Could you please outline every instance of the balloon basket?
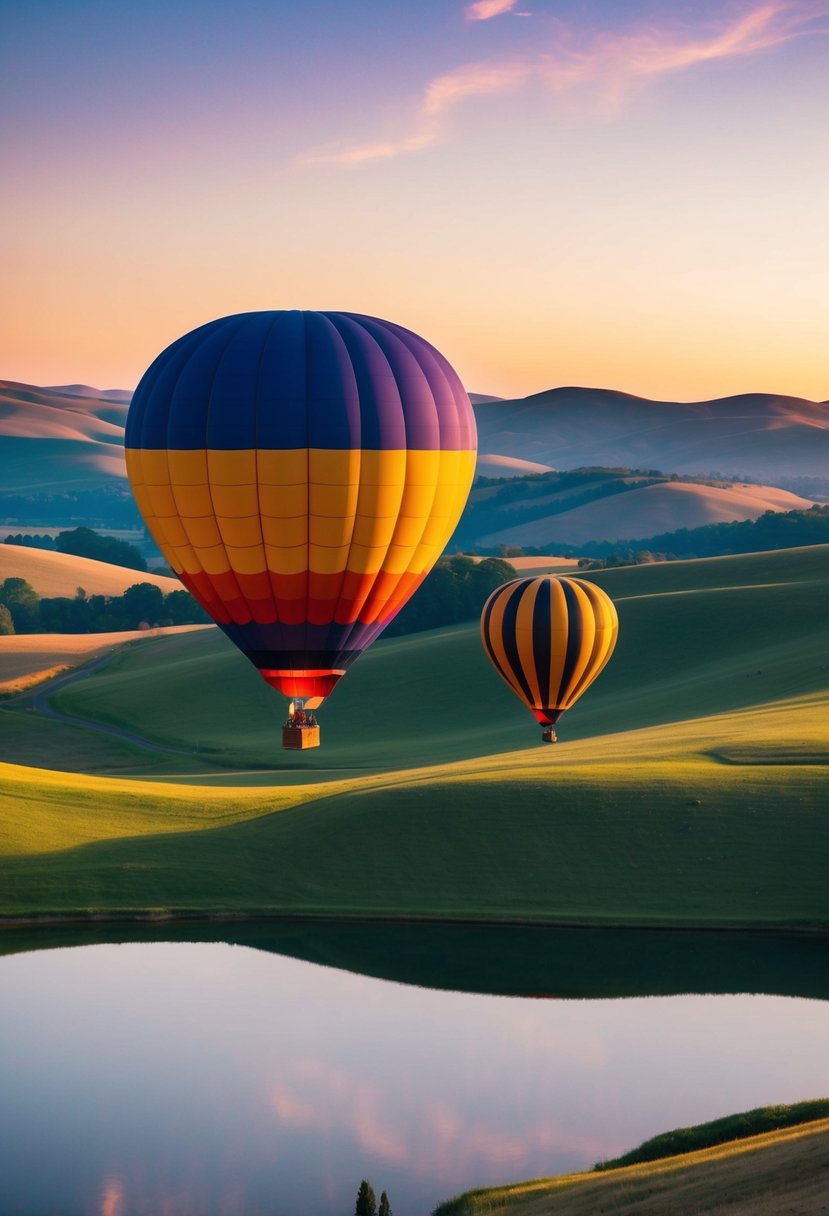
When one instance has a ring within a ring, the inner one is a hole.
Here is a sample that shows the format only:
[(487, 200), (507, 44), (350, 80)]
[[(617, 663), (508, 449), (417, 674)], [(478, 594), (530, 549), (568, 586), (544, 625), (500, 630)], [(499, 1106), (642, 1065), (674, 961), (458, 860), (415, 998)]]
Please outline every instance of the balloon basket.
[(307, 725), (297, 726), (285, 725), (282, 730), (282, 747), (291, 750), (304, 750), (320, 746), (320, 728), (316, 725)]
[(549, 744), (557, 742), (557, 737), (555, 727), (554, 725), (545, 725), (542, 729), (542, 742)]

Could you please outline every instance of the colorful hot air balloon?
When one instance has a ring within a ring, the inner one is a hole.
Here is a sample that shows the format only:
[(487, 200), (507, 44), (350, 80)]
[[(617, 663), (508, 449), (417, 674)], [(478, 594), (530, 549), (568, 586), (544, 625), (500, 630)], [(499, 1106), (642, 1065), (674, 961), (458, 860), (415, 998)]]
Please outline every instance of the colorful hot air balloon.
[(320, 702), (411, 596), (440, 556), (463, 510), (474, 473), (477, 431), (469, 399), (452, 367), (429, 343), (401, 326), (366, 316), (337, 312), (265, 311), (229, 316), (204, 325), (174, 342), (151, 364), (134, 393), (126, 428), (127, 469), (137, 502), (152, 535), (183, 583), (271, 685), (290, 697)]
[(482, 641), (489, 658), (506, 683), (532, 711), (543, 728), (542, 737), (546, 742), (556, 742), (555, 725), (563, 712), (571, 707), (604, 668), (614, 649), (618, 633), (618, 617), (612, 600), (600, 587), (578, 578), (549, 575), (516, 579), (495, 589), (485, 604), (481, 620)]

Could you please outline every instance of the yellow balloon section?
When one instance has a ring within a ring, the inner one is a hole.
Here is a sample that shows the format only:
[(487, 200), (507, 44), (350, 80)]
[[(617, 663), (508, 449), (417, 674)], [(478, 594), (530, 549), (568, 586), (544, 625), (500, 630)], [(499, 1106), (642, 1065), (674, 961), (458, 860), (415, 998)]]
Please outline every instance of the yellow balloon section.
[(611, 657), (618, 635), (618, 617), (612, 600), (600, 587), (581, 579), (552, 575), (514, 580), (496, 589), (485, 603), (481, 620), (481, 634), (484, 647), (497, 672), (543, 725), (554, 724), (565, 710), (569, 709), (597, 677)]

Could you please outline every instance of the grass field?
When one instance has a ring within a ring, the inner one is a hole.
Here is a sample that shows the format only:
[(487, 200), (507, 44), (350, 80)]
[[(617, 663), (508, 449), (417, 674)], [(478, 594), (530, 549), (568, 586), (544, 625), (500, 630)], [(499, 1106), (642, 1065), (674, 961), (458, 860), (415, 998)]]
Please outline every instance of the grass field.
[(10, 711), (0, 714), (6, 759), (28, 757), (40, 767), (3, 766), (0, 913), (13, 916), (171, 910), (508, 919), (582, 924), (829, 927), (825, 874), (829, 855), (826, 621), (829, 580), (825, 547), (606, 571), (595, 577), (618, 603), (621, 625), (619, 650), (600, 681), (562, 722), (559, 746), (541, 747), (533, 720), (483, 660), (475, 627), (460, 627), (381, 642), (357, 665), (323, 711), (323, 748), (300, 756), (281, 752), (277, 741), (284, 706), (215, 630), (140, 643), (54, 698), (62, 711), (113, 723), (189, 753), (168, 758), (141, 754), (98, 735), (85, 766), (121, 774), (117, 778), (43, 770), (71, 766), (83, 732)]
[(580, 1173), (469, 1192), (436, 1208), (434, 1216), (573, 1216), (615, 1216), (633, 1212), (638, 1216), (670, 1216), (694, 1213), (706, 1216), (818, 1216), (826, 1211), (826, 1180), (829, 1173), (829, 1118), (745, 1139), (733, 1141), (709, 1149), (603, 1173)]

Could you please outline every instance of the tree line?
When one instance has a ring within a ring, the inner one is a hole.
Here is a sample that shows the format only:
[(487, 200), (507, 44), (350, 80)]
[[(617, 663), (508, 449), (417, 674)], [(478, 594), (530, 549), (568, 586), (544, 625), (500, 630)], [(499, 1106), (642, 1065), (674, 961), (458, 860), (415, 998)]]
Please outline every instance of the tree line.
[(121, 596), (88, 595), (82, 587), (78, 588), (74, 597), (41, 597), (24, 578), (8, 577), (0, 585), (0, 634), (57, 633), (77, 634), (124, 631), (174, 625), (206, 623), (211, 619), (186, 590), (174, 590), (165, 594), (153, 583), (138, 583), (128, 587)]
[(55, 537), (45, 534), (10, 534), (5, 537), (6, 544), (58, 552), (92, 559), (139, 571), (146, 572), (147, 564), (139, 550), (131, 543), (114, 537), (103, 535), (87, 527), (83, 526), (61, 532)]
[[(165, 594), (155, 584), (139, 583), (129, 586), (121, 596), (90, 595), (80, 586), (74, 596), (41, 597), (24, 578), (8, 576), (0, 585), (0, 634), (21, 633), (80, 633), (113, 632), (173, 625), (208, 623), (211, 618), (186, 590), (174, 590)], [(515, 576), (515, 570), (506, 560), (490, 558), (477, 562), (465, 555), (441, 559), (412, 599), (388, 627), (387, 635), (396, 636), (449, 625), (477, 617), (490, 593), (498, 586)]]
[(478, 616), (487, 598), (495, 588), (517, 576), (514, 567), (503, 558), (488, 558), (476, 562), (472, 557), (457, 555), (441, 558), (413, 597), (386, 629), (384, 636), (398, 636), (470, 620)]
[(599, 560), (607, 564), (633, 564), (638, 561), (668, 560), (749, 553), (829, 543), (829, 504), (819, 504), (810, 508), (783, 512), (767, 511), (755, 520), (713, 524), (693, 529), (682, 529), (645, 538), (585, 542), (576, 546), (553, 539), (540, 546), (500, 546), (494, 551), (500, 556), (527, 556), (555, 554), (563, 556)]

